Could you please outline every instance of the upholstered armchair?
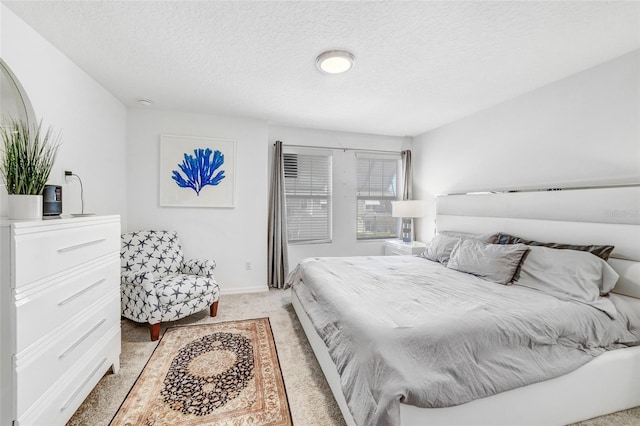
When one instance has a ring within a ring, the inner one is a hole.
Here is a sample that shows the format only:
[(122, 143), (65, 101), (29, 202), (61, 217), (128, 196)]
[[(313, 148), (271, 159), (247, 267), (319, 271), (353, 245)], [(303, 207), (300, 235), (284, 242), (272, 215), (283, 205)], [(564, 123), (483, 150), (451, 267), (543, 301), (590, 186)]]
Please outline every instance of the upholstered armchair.
[(177, 320), (208, 308), (212, 317), (216, 316), (219, 296), (219, 287), (212, 274), (216, 266), (214, 260), (184, 260), (182, 248), (176, 232), (150, 230), (127, 233), (121, 236), (121, 308), (122, 316), (137, 322), (149, 323), (152, 342), (159, 338), (161, 322)]

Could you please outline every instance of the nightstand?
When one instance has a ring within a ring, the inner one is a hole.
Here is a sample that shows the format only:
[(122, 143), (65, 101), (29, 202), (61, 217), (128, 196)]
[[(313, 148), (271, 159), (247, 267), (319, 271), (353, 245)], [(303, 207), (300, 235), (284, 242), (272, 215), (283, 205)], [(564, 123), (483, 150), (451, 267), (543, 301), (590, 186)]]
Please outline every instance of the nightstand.
[(425, 243), (416, 241), (406, 243), (401, 240), (386, 240), (384, 248), (385, 252), (385, 256), (398, 255), (417, 255), (422, 253), (425, 249)]

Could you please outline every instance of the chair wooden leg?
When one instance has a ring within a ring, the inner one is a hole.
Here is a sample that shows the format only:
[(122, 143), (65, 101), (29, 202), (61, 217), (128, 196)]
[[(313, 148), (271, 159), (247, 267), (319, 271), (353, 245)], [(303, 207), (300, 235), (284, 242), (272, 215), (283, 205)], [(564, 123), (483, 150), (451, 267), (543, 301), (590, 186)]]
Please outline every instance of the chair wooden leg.
[(210, 315), (211, 317), (215, 317), (217, 314), (218, 305), (218, 301), (215, 301), (210, 307)]
[(160, 323), (155, 323), (157, 324), (149, 324), (151, 339), (151, 341), (155, 341), (159, 339), (160, 329)]

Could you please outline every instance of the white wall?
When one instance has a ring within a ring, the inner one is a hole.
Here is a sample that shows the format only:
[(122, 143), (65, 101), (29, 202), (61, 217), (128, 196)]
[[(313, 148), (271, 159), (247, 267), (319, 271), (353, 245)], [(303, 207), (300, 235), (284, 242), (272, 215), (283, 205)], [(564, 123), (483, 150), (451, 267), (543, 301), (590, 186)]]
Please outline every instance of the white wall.
[[(126, 178), (125, 155), (127, 111), (123, 104), (20, 19), (4, 5), (0, 5), (1, 10), (0, 53), (2, 57), (20, 81), (30, 99), (37, 118), (42, 119), (44, 127), (53, 126), (55, 130), (62, 132), (62, 143), (48, 183), (63, 185), (63, 214), (80, 213), (80, 188), (77, 181), (64, 182), (63, 170), (70, 170), (80, 176), (84, 185), (85, 211), (100, 214), (120, 214), (126, 224)], [(0, 215), (6, 215), (6, 198), (0, 197)]]
[(356, 236), (356, 157), (354, 151), (342, 151), (343, 148), (380, 150), (400, 152), (401, 150), (411, 148), (411, 138), (406, 138), (321, 130), (316, 130), (278, 126), (271, 126), (269, 130), (270, 166), (275, 141), (280, 140), (285, 145), (293, 145), (316, 146), (339, 149), (333, 151), (333, 238), (331, 243), (321, 244), (289, 244), (289, 270), (293, 269), (299, 261), (307, 257), (329, 256), (383, 255), (383, 240), (367, 241), (357, 241)]
[(536, 189), (640, 182), (640, 49), (521, 96), (514, 99), (414, 138), (413, 153), (415, 167), (414, 182), (415, 193), (431, 202), (427, 217), (417, 221), (418, 238), (426, 242), (431, 239), (434, 229), (434, 211), (433, 198), (435, 194), (490, 190)]
[[(158, 228), (176, 230), (179, 234), (186, 257), (210, 258), (217, 262), (216, 277), (222, 293), (267, 291), (267, 159), (268, 155), (267, 144), (268, 129), (266, 122), (239, 118), (154, 110), (128, 109), (127, 177), (128, 213), (128, 230)], [(158, 169), (160, 138), (162, 134), (231, 139), (236, 140), (236, 208), (195, 208), (159, 207)], [(244, 264), (248, 261), (252, 263), (252, 270), (246, 270)]]

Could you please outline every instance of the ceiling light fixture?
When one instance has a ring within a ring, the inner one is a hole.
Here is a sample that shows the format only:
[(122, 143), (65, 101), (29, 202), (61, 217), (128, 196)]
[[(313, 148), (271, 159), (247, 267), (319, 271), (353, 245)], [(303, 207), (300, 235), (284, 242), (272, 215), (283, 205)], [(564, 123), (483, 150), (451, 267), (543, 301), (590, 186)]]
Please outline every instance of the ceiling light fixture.
[(151, 100), (143, 98), (139, 98), (141, 99), (138, 99), (138, 103), (143, 106), (147, 107), (151, 106), (153, 102)]
[(354, 55), (347, 51), (343, 50), (331, 50), (321, 53), (316, 59), (316, 64), (319, 70), (326, 73), (335, 74), (343, 73), (349, 70), (353, 67), (355, 60)]

